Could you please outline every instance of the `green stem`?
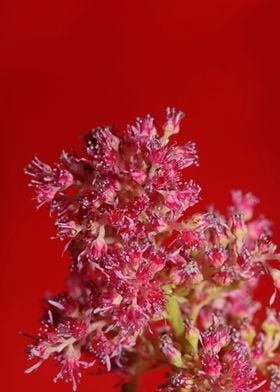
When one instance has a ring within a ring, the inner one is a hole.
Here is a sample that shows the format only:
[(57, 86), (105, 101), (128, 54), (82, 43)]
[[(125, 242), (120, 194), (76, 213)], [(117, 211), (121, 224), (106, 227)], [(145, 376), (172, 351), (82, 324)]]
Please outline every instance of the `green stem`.
[(175, 337), (180, 341), (184, 335), (184, 325), (181, 312), (180, 309), (177, 298), (174, 296), (172, 294), (166, 306), (167, 315), (174, 332)]

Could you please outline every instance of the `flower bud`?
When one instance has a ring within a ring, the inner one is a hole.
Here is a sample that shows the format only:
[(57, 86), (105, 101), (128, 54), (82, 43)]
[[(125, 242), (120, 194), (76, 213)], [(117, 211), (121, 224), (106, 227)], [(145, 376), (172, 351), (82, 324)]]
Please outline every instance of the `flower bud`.
[(227, 258), (227, 253), (224, 247), (220, 245), (221, 246), (214, 246), (209, 250), (206, 252), (209, 262), (216, 268), (220, 267), (223, 265)]
[(180, 351), (175, 347), (172, 340), (170, 336), (164, 334), (161, 338), (161, 344), (160, 348), (163, 354), (171, 365), (178, 367), (183, 367), (182, 355)]
[(200, 339), (200, 333), (198, 329), (195, 325), (193, 321), (194, 320), (185, 320), (185, 337), (187, 341), (191, 346), (194, 352), (197, 352), (198, 347), (198, 343)]

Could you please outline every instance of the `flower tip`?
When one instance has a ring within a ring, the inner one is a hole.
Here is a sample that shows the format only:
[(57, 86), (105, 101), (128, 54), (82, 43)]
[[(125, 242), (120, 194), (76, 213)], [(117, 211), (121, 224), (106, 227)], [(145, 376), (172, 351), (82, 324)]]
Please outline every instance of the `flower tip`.
[(164, 133), (163, 139), (164, 141), (168, 141), (169, 137), (173, 135), (178, 133), (180, 129), (180, 123), (183, 118), (184, 118), (185, 114), (184, 112), (180, 111), (176, 111), (176, 109), (174, 108), (167, 107), (166, 112), (166, 121), (163, 127)]
[(40, 367), (43, 362), (43, 360), (41, 360), (24, 371), (25, 374), (29, 374), (36, 370)]

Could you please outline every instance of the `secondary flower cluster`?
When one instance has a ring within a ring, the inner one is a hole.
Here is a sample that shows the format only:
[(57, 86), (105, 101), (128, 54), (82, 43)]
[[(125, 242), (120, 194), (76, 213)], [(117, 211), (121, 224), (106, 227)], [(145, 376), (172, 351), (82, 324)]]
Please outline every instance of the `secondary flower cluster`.
[(279, 260), (275, 245), (270, 241), (270, 223), (263, 217), (253, 218), (253, 212), (257, 199), (252, 195), (236, 191), (232, 193), (233, 202), (226, 217), (213, 209), (186, 218), (185, 211), (199, 201), (200, 187), (191, 180), (184, 181), (181, 170), (198, 163), (195, 143), (189, 142), (182, 146), (168, 143), (171, 136), (178, 133), (183, 113), (168, 108), (162, 135), (158, 132), (151, 116), (136, 120), (136, 124), (126, 128), (120, 137), (113, 128), (106, 126), (94, 129), (84, 136), (85, 145), (83, 155), (79, 156), (74, 152), (62, 152), (60, 163), (52, 167), (35, 157), (24, 171), (32, 178), (30, 184), (34, 189), (39, 206), (46, 204), (55, 218), (56, 237), (65, 241), (65, 251), (69, 252), (71, 260), (68, 291), (48, 300), (48, 306), (38, 333), (30, 342), (27, 349), (30, 358), (37, 358), (37, 362), (26, 372), (34, 371), (50, 356), (62, 367), (54, 381), (61, 379), (71, 382), (75, 392), (81, 375), (81, 368), (91, 368), (95, 371), (113, 371), (123, 375), (123, 391), (132, 391), (141, 372), (160, 366), (169, 366), (170, 370), (165, 384), (158, 387), (160, 391), (196, 392), (211, 391), (229, 391), (247, 392), (259, 389), (275, 392), (280, 390), (280, 316), (272, 307), (276, 294), (272, 296), (265, 320), (261, 323), (255, 315), (260, 305), (252, 299), (261, 274), (270, 273), (276, 288), (280, 288), (280, 271), (271, 265), (270, 260)]

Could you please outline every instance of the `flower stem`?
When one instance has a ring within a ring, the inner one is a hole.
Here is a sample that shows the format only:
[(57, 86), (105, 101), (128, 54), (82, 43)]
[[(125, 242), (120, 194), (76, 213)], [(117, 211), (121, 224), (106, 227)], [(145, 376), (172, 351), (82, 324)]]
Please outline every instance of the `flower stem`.
[(166, 306), (167, 315), (174, 332), (174, 334), (178, 342), (182, 343), (182, 342), (184, 335), (184, 325), (182, 316), (178, 302), (177, 298), (175, 296), (171, 296)]
[(122, 386), (121, 392), (135, 392), (137, 391), (138, 377), (134, 377), (131, 382), (124, 384)]

